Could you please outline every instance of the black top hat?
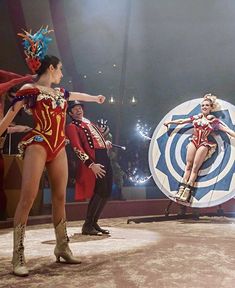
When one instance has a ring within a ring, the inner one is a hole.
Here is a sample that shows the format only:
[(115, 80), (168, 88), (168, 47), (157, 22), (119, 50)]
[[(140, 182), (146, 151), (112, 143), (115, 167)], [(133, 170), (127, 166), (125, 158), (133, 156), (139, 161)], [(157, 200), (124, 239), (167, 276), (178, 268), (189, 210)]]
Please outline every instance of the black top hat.
[(68, 105), (67, 112), (71, 112), (72, 108), (78, 105), (80, 105), (84, 110), (84, 104), (81, 102), (77, 100), (73, 101), (68, 101)]

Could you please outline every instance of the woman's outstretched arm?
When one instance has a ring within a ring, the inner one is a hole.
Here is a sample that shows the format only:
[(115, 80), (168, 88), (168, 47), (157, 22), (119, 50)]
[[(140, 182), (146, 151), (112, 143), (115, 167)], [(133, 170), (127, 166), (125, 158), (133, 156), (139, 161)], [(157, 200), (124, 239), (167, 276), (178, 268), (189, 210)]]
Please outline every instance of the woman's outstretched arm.
[(234, 131), (227, 126), (220, 124), (219, 125), (219, 130), (220, 130), (226, 133), (232, 137), (235, 138), (235, 131)]
[(184, 124), (192, 122), (192, 119), (190, 118), (185, 118), (187, 119), (182, 119), (172, 120), (164, 122), (164, 125), (168, 127), (169, 124), (175, 124), (177, 125)]
[(95, 102), (101, 104), (105, 101), (105, 96), (102, 95), (94, 96), (84, 93), (74, 92), (70, 92), (70, 95), (68, 100), (71, 101), (77, 100), (81, 101), (90, 102)]

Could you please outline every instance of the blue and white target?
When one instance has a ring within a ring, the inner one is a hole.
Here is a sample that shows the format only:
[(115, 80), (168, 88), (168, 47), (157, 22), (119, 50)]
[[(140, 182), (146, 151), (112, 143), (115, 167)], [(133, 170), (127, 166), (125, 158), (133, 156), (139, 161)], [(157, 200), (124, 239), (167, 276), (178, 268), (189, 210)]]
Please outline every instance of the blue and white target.
[[(172, 124), (168, 129), (162, 124), (166, 121), (187, 118), (200, 113), (200, 104), (203, 99), (200, 98), (185, 102), (171, 110), (162, 120), (156, 128), (152, 137), (149, 149), (149, 162), (150, 168), (154, 181), (162, 192), (171, 199), (176, 194), (184, 172), (186, 161), (186, 156), (187, 146), (193, 133), (193, 127), (191, 123), (177, 126)], [(217, 148), (213, 155), (203, 163), (197, 179), (195, 183), (194, 194), (191, 204), (192, 207), (198, 207), (198, 208), (215, 206), (225, 202), (235, 196), (235, 140), (230, 137), (225, 133), (221, 131), (216, 131), (209, 136), (209, 140), (217, 143)], [(220, 110), (212, 113), (234, 131), (235, 127), (233, 120), (235, 119), (235, 106), (225, 101), (219, 100), (220, 106)]]

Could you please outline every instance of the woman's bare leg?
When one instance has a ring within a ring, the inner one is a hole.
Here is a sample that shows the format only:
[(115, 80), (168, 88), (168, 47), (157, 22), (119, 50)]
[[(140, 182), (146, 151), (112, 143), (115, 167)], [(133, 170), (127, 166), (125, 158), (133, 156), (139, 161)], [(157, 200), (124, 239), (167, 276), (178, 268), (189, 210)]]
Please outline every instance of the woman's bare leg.
[(54, 251), (55, 257), (56, 255), (57, 262), (60, 262), (60, 258), (64, 259), (66, 263), (75, 264), (79, 264), (82, 262), (74, 257), (70, 249), (68, 244), (68, 240), (65, 217), (65, 200), (67, 181), (68, 177), (67, 156), (64, 148), (59, 153), (54, 160), (47, 164), (48, 173), (51, 186), (52, 196), (52, 208), (53, 220), (55, 229), (56, 241), (56, 245)]
[(17, 226), (19, 224), (26, 224), (30, 210), (37, 195), (39, 187), (41, 176), (45, 166), (46, 158), (46, 151), (42, 146), (38, 145), (31, 145), (26, 148), (23, 166), (22, 183), (20, 198), (19, 202), (16, 209), (14, 219), (14, 226)]
[(187, 181), (189, 180), (193, 165), (195, 156), (197, 151), (195, 145), (191, 142), (188, 144), (186, 158), (186, 162), (185, 171), (183, 177), (183, 182), (185, 183), (189, 182)]
[(198, 175), (198, 172), (203, 163), (204, 162), (208, 152), (208, 147), (204, 146), (202, 146), (197, 149), (193, 164), (192, 170), (188, 182), (189, 185), (193, 186), (194, 183)]
[(58, 154), (55, 159), (54, 159), (46, 165), (48, 172), (49, 180), (52, 193), (52, 209), (53, 221), (55, 228), (59, 222), (63, 219), (65, 219), (65, 209), (66, 189), (68, 177), (68, 173), (67, 156), (64, 148)]

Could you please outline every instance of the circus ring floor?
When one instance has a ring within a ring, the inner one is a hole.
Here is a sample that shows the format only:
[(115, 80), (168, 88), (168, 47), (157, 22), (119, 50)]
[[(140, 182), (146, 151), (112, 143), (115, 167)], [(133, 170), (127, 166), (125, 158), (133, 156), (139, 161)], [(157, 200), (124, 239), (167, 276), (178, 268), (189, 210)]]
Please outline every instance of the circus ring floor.
[(0, 229), (0, 287), (48, 287), (80, 287), (84, 288), (93, 287), (101, 288), (124, 287), (131, 287), (171, 288), (175, 287), (200, 288), (207, 287), (230, 288), (234, 287), (235, 279), (235, 220), (224, 217), (201, 217), (199, 221), (187, 219), (163, 222), (155, 222), (134, 224), (133, 222), (127, 224), (127, 218), (103, 219), (99, 223), (111, 230), (111, 236), (94, 237), (81, 235), (81, 221), (68, 222), (68, 233), (71, 239), (70, 246), (74, 254), (79, 256), (83, 264), (75, 265), (70, 265), (55, 263), (53, 252), (55, 242), (52, 225), (48, 224), (31, 226), (27, 227), (25, 242), (27, 264), (31, 274), (24, 278), (15, 277), (11, 271), (11, 264), (12, 236), (11, 229)]

